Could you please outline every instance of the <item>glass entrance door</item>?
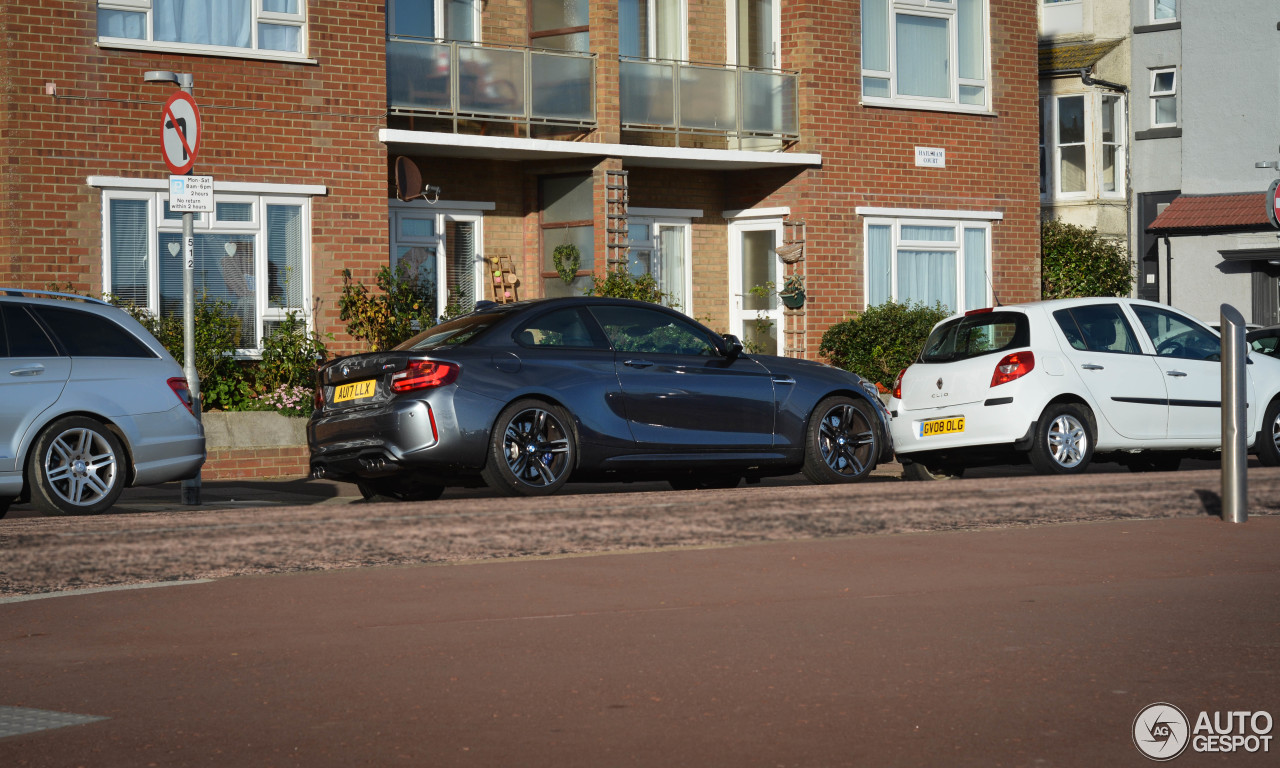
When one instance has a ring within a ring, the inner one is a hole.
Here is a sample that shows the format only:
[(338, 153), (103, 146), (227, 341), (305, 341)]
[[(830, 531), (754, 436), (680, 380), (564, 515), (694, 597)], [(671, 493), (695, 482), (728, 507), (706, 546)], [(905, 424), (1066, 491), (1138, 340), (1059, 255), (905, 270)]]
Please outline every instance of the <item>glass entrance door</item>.
[(732, 332), (738, 335), (749, 352), (775, 355), (779, 353), (783, 319), (783, 312), (777, 293), (782, 273), (782, 263), (776, 252), (783, 239), (783, 225), (781, 220), (769, 219), (749, 222), (734, 222), (730, 224), (730, 252), (731, 320)]

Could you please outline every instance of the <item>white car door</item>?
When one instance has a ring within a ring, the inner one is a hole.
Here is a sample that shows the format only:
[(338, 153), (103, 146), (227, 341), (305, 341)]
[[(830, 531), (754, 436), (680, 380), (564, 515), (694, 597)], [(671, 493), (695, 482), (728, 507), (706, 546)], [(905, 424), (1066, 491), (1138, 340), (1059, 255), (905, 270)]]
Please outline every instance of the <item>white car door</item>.
[(1169, 308), (1135, 304), (1131, 309), (1151, 341), (1156, 353), (1154, 360), (1162, 372), (1169, 399), (1169, 439), (1217, 444), (1221, 438), (1221, 344), (1218, 336), (1189, 317)]
[(1136, 440), (1158, 440), (1166, 437), (1169, 408), (1163, 373), (1152, 357), (1143, 353), (1138, 337), (1118, 302), (1101, 302), (1060, 309), (1054, 312), (1053, 317), (1066, 342), (1064, 352), (1113, 430), (1125, 438)]

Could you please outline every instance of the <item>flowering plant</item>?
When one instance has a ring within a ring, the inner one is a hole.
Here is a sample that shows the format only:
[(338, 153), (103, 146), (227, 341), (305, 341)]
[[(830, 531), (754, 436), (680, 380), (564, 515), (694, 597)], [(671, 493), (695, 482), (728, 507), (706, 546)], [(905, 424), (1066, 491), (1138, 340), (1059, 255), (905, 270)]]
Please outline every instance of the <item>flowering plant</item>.
[(314, 394), (312, 388), (285, 384), (259, 397), (259, 403), (263, 410), (275, 410), (285, 415), (307, 417), (311, 415), (314, 407)]

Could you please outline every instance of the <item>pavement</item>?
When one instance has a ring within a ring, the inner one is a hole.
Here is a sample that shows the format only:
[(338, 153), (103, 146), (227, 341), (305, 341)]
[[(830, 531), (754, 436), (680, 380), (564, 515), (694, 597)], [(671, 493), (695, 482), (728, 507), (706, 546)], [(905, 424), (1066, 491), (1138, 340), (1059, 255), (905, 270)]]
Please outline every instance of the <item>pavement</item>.
[[(1235, 525), (1205, 516), (878, 536), (444, 566), (385, 567), (233, 578), (0, 604), (0, 721), (28, 724), (0, 741), (0, 766), (147, 766), (518, 766), (525, 768), (814, 766), (1147, 766), (1133, 735), (1143, 709), (1159, 701), (1177, 705), (1194, 725), (1200, 713), (1259, 712), (1280, 716), (1280, 557), (1280, 517), (1263, 516)], [(1188, 748), (1172, 765), (1273, 766), (1271, 753), (1200, 754)]]

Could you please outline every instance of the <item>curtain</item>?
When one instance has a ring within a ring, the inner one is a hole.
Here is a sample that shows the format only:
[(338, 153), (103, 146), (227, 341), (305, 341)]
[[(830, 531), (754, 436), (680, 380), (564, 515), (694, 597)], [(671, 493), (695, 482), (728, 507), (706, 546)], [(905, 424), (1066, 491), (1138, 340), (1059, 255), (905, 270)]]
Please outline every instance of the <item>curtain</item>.
[(965, 311), (988, 306), (987, 291), (987, 263), (986, 230), (981, 228), (964, 229), (964, 272), (965, 306), (957, 309)]
[(954, 243), (956, 239), (956, 232), (953, 226), (937, 226), (908, 224), (904, 223), (901, 228), (901, 240), (908, 241), (944, 242)]
[(105, 37), (136, 39), (146, 39), (147, 35), (145, 13), (103, 9), (99, 8), (98, 13), (98, 36)]
[(898, 280), (896, 300), (900, 303), (919, 302), (931, 307), (936, 303), (941, 303), (949, 312), (958, 307), (956, 299), (956, 253), (948, 251), (930, 251), (898, 250)]
[(959, 0), (957, 11), (958, 35), (958, 73), (960, 78), (979, 80), (985, 79), (985, 72), (983, 50), (983, 0)]
[[(197, 301), (222, 302), (228, 305), (224, 309), (240, 320), (239, 348), (253, 348), (258, 346), (256, 297), (257, 283), (254, 271), (255, 237), (251, 235), (196, 234), (194, 240), (194, 290)], [(183, 309), (183, 258), (160, 258), (160, 312), (162, 316), (181, 316)], [(168, 254), (169, 243), (181, 244), (181, 232), (162, 232), (159, 236), (159, 253)]]
[(951, 78), (950, 74), (948, 20), (900, 13), (895, 16), (895, 24), (897, 47), (896, 62), (898, 93), (904, 95), (943, 98), (951, 97)]
[(867, 260), (867, 306), (875, 306), (891, 301), (892, 251), (891, 225), (872, 225), (867, 228), (866, 256)]
[(251, 44), (251, 25), (253, 21), (253, 8), (250, 0), (154, 0), (153, 9), (156, 40), (161, 41), (248, 48)]
[(266, 205), (267, 235), (268, 303), (269, 307), (305, 311), (303, 304), (302, 225), (302, 210), (300, 206), (278, 205)]
[(863, 0), (862, 7), (862, 66), (864, 70), (889, 71), (889, 38), (887, 0)]
[(670, 306), (688, 311), (688, 307), (684, 293), (685, 275), (685, 246), (684, 227), (670, 226), (658, 228), (658, 246), (660, 254), (660, 288), (667, 296), (667, 302)]

